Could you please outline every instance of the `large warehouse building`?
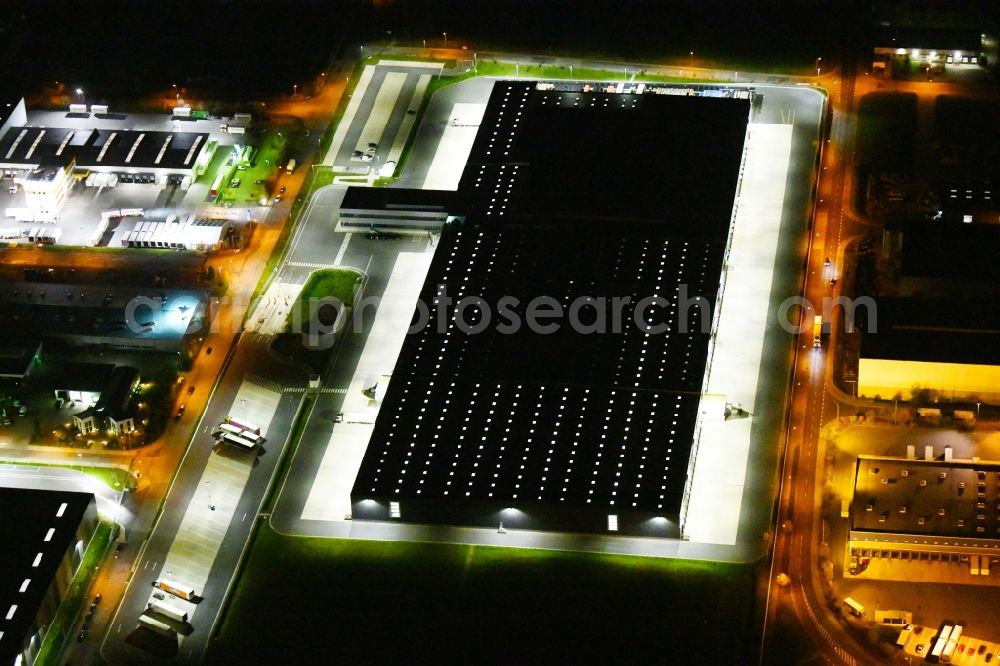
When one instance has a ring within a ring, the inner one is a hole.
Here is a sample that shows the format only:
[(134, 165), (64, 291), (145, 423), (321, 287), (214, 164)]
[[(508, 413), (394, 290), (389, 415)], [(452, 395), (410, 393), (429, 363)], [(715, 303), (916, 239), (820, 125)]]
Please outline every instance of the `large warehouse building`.
[(994, 402), (1000, 398), (1000, 317), (994, 309), (982, 306), (981, 301), (938, 298), (879, 298), (877, 302), (877, 322), (862, 337), (858, 370), (858, 395), (891, 399), (898, 396), (907, 401), (917, 390), (931, 390), (941, 399)]
[(0, 664), (19, 664), (29, 666), (35, 662), (43, 641), (79, 567), (98, 525), (98, 515), (94, 496), (87, 493), (0, 488), (0, 532), (3, 536), (3, 546), (0, 550)]
[(951, 459), (950, 450), (945, 450), (944, 460), (937, 459), (938, 451), (921, 458), (894, 458), (863, 456), (857, 460), (847, 554), (864, 562), (864, 577), (903, 580), (916, 579), (953, 583), (995, 584), (1000, 567), (1000, 463), (993, 461)]
[[(713, 317), (732, 220), (751, 106), (748, 99), (689, 97), (543, 89), (525, 81), (496, 83), (458, 191), (462, 220), (447, 223), (420, 297), (434, 311), (446, 297), (466, 304), (406, 338), (350, 498), (353, 518), (678, 537), (714, 325)], [(526, 321), (541, 310), (550, 314), (542, 331)]]

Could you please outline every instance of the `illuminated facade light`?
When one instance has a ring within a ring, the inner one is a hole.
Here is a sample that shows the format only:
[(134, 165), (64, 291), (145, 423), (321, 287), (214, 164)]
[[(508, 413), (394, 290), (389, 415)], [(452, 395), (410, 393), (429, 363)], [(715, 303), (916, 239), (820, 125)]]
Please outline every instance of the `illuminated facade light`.
[(401, 518), (400, 504), (398, 501), (390, 501), (390, 517), (395, 518)]

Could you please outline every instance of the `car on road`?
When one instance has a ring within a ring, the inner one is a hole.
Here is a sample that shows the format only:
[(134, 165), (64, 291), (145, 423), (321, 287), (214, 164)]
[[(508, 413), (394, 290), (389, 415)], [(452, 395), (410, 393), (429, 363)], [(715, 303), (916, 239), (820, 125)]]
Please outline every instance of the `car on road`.
[(187, 395), (189, 396), (193, 394), (195, 390), (195, 386), (194, 385), (190, 385), (187, 391)]
[(377, 230), (370, 230), (367, 234), (367, 239), (378, 240), (389, 240), (396, 239), (400, 237), (400, 235), (395, 233)]
[[(209, 348), (205, 350), (205, 356), (211, 356), (212, 354), (212, 349), (210, 346)], [(187, 395), (191, 395), (190, 393)]]
[(923, 651), (924, 647), (925, 646), (921, 644), (916, 646), (915, 650), (916, 654), (921, 654)]
[(176, 419), (180, 419), (183, 415), (186, 409), (186, 404), (181, 404), (183, 405), (180, 405), (176, 413), (175, 417)]
[(286, 192), (286, 188), (285, 186), (281, 186), (279, 190), (279, 195), (282, 194), (284, 194)]
[(276, 204), (280, 203), (280, 202), (282, 198), (279, 194), (279, 196), (275, 196), (273, 203)]
[(78, 642), (82, 642), (85, 640), (87, 632), (86, 628), (85, 627), (80, 629), (80, 631), (77, 638)]

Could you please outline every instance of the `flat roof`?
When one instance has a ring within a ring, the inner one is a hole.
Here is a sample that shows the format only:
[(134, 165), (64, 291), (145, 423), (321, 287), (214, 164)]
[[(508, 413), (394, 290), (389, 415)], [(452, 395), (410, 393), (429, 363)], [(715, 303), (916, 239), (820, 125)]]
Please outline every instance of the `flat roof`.
[[(94, 496), (88, 493), (63, 492), (0, 487), (0, 534), (4, 535), (3, 546), (0, 550), (0, 634), (0, 662), (11, 663), (20, 652), (26, 634), (35, 621), (36, 614), (62, 560), (64, 554), (76, 540), (76, 532)], [(6, 620), (11, 608), (16, 605), (12, 618)], [(54, 529), (51, 538), (46, 542), (46, 537), (50, 529)], [(63, 504), (67, 505), (60, 518), (58, 514)], [(39, 553), (38, 566), (33, 566)]]
[(658, 227), (668, 226), (680, 236), (716, 239), (728, 232), (750, 108), (748, 99), (552, 90), (538, 90), (533, 82), (498, 82), (494, 88), (459, 187), (469, 202), (469, 214), (479, 213), (479, 219), (507, 216), (536, 217), (539, 225), (565, 224), (574, 229), (587, 222), (602, 225), (612, 220), (652, 223)]
[(996, 249), (1000, 244), (1000, 224), (971, 224), (940, 222), (914, 222), (904, 223), (901, 257), (901, 275), (908, 277), (920, 277), (967, 281), (1000, 282), (1000, 262), (996, 262)]
[(0, 342), (0, 377), (23, 377), (30, 367), (36, 354), (40, 351), (42, 342), (38, 339), (20, 341)]
[(863, 332), (860, 352), (861, 358), (967, 364), (1000, 365), (1000, 313), (995, 308), (983, 307), (982, 301), (939, 298), (901, 298), (879, 297), (876, 301), (877, 318), (874, 323), (875, 332)]
[[(708, 351), (708, 323), (702, 331), (700, 307), (693, 308), (686, 332), (680, 332), (671, 318), (680, 306), (679, 286), (715, 305), (749, 114), (749, 101), (594, 93), (571, 94), (537, 90), (534, 83), (497, 81), (458, 191), (467, 219), (445, 228), (421, 293), (422, 302), (432, 304), (441, 284), (455, 302), (467, 296), (488, 304), (496, 316), (499, 298), (516, 297), (515, 311), (523, 320), (528, 302), (539, 295), (555, 298), (566, 308), (578, 298), (663, 297), (671, 305), (647, 311), (649, 323), (668, 323), (672, 331), (648, 334), (633, 323), (630, 307), (619, 331), (574, 330), (565, 318), (556, 332), (544, 334), (523, 327), (511, 334), (497, 330), (497, 318), (480, 333), (464, 333), (450, 316), (440, 328), (433, 323), (405, 339), (352, 493), (356, 497), (447, 499), (589, 507), (598, 512), (630, 511), (674, 515), (680, 508)], [(584, 308), (579, 323), (594, 324), (597, 310)], [(698, 151), (693, 135), (708, 146)]]
[(851, 528), (856, 531), (926, 535), (983, 539), (1000, 539), (1000, 462), (917, 460), (871, 457), (858, 457), (856, 470)]
[(192, 169), (198, 155), (209, 139), (209, 133), (202, 133), (59, 127), (16, 126), (8, 129), (0, 139), (0, 164), (64, 164), (75, 158), (77, 167), (90, 168), (151, 169), (157, 168), (178, 169)]
[(443, 190), (420, 190), (405, 188), (352, 186), (347, 188), (340, 209), (383, 210), (408, 210), (449, 211), (454, 209), (455, 192)]
[(108, 387), (116, 365), (112, 363), (80, 362), (69, 361), (58, 366), (58, 372), (53, 374), (52, 383), (49, 387), (53, 390), (84, 391), (98, 393), (105, 391)]
[[(15, 324), (21, 330), (31, 330), (43, 336), (58, 335), (86, 335), (125, 339), (181, 339), (200, 316), (204, 316), (207, 297), (204, 292), (193, 290), (121, 287), (105, 285), (89, 285), (31, 282), (5, 283), (0, 292), (0, 317)], [(134, 310), (135, 324), (154, 323), (152, 329), (144, 332), (133, 330), (126, 324), (126, 312), (132, 299), (139, 299)]]

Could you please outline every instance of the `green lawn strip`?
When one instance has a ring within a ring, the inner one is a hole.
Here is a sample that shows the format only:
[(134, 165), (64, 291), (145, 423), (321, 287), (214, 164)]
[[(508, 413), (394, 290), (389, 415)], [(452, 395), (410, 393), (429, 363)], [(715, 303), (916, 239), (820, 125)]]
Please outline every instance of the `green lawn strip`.
[(113, 490), (119, 491), (126, 487), (129, 474), (125, 470), (115, 467), (82, 466), (69, 464), (39, 463), (27, 461), (12, 461), (2, 460), (0, 464), (6, 464), (37, 467), (52, 467), (76, 470), (89, 475), (99, 480)]
[(77, 571), (51, 623), (40, 648), (36, 663), (42, 666), (60, 663), (60, 658), (67, 645), (73, 637), (71, 633), (76, 623), (83, 612), (88, 598), (91, 585), (112, 541), (114, 525), (101, 521), (85, 554), (81, 565)]
[[(616, 654), (625, 660), (657, 661), (670, 654), (672, 663), (697, 658), (697, 663), (736, 663), (747, 633), (752, 597), (752, 567), (732, 564), (539, 550), (424, 543), (365, 541), (281, 536), (264, 523), (260, 526), (215, 646), (217, 656), (308, 663), (328, 648), (327, 633), (336, 626), (339, 658), (345, 661), (409, 656), (429, 660), (519, 663), (532, 655), (536, 662), (562, 656), (602, 661)], [(287, 605), (287, 599), (296, 599), (294, 614), (272, 612)], [(272, 619), (263, 626), (258, 619), (266, 615)], [(392, 641), (383, 640), (391, 626)]]
[(362, 278), (356, 271), (344, 269), (321, 269), (313, 272), (307, 280), (295, 302), (290, 309), (286, 321), (286, 326), (291, 326), (293, 322), (293, 313), (299, 312), (303, 321), (309, 321), (312, 310), (312, 303), (321, 299), (335, 299), (348, 306), (354, 303), (355, 287)]

